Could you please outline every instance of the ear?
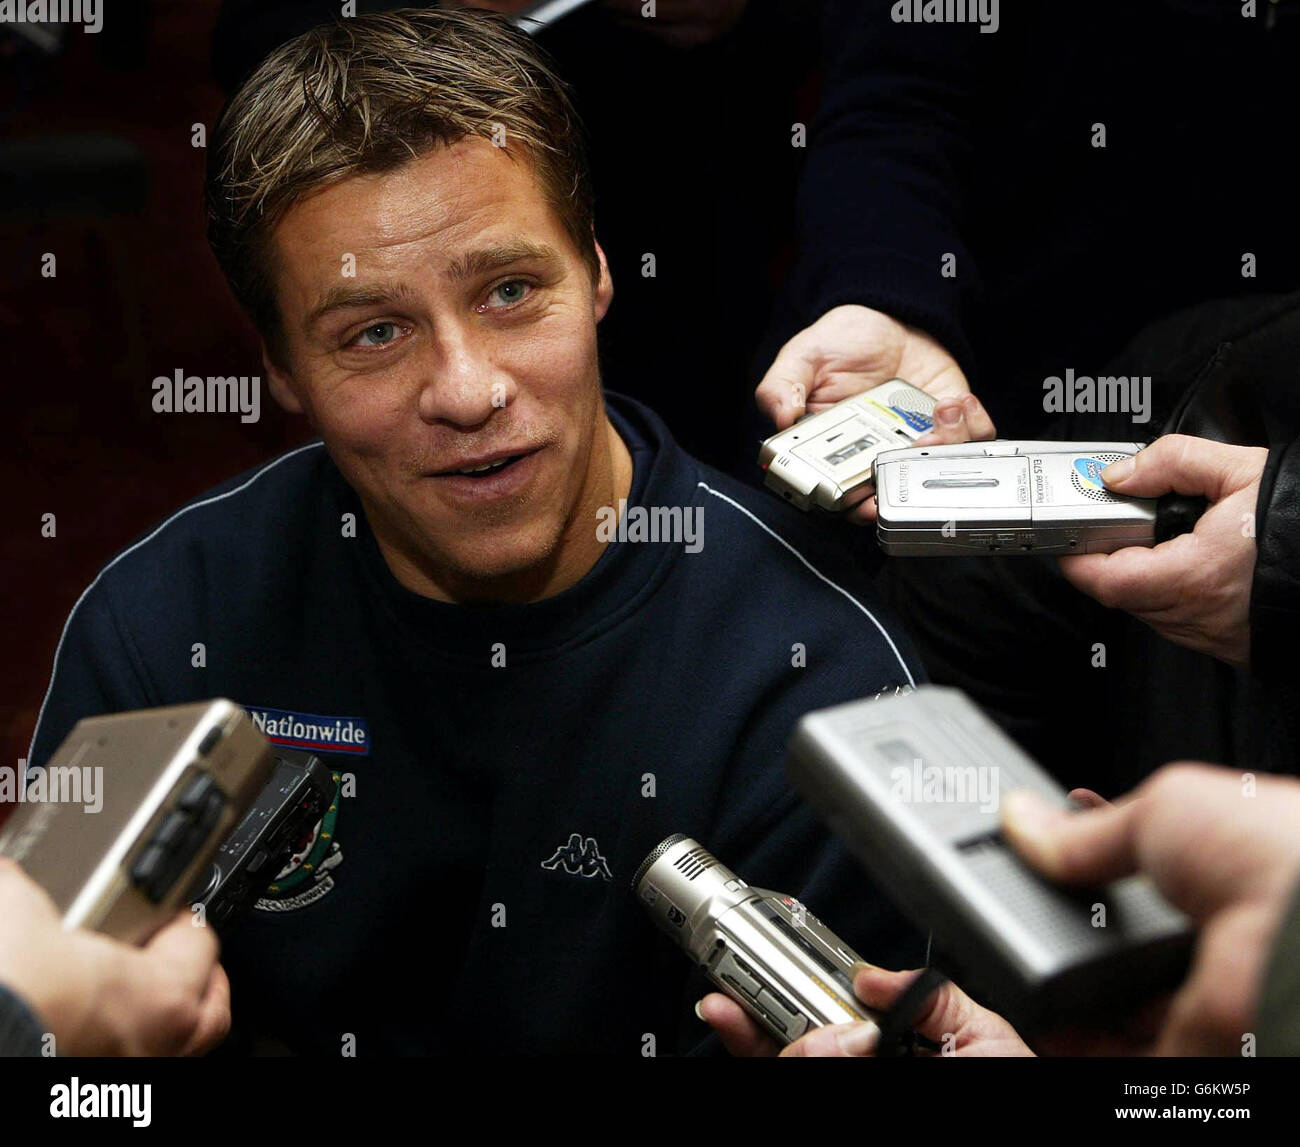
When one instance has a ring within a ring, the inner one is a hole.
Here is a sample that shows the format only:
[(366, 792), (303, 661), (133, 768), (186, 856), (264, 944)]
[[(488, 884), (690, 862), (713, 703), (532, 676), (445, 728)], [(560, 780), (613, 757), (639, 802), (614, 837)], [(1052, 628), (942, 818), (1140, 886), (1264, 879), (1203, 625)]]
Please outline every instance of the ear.
[(599, 262), (600, 272), (593, 299), (595, 320), (598, 324), (607, 312), (613, 297), (614, 290), (605, 254), (599, 244), (595, 242), (595, 249)]
[(267, 377), (269, 390), (277, 403), (289, 413), (302, 414), (303, 408), (293, 389), (292, 376), (276, 364), (263, 339), (262, 344), (262, 358), (264, 370)]

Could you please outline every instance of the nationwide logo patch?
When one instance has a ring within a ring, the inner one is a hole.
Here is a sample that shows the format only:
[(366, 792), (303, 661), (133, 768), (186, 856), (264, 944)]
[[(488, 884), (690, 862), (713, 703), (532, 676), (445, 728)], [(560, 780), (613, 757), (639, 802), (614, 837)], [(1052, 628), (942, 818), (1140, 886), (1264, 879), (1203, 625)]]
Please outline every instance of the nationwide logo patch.
[(338, 753), (357, 757), (368, 756), (370, 752), (370, 738), (367, 723), (363, 718), (331, 716), (249, 706), (245, 709), (256, 726), (272, 744), (320, 753)]

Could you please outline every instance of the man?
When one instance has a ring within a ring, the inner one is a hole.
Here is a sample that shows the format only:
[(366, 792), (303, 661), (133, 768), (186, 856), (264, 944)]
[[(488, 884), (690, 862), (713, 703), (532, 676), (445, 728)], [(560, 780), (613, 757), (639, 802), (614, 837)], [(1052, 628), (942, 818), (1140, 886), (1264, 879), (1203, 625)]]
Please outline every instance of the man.
[(609, 1052), (629, 1055), (695, 1051), (708, 1031), (692, 1013), (701, 985), (688, 960), (652, 929), (627, 887), (640, 860), (670, 832), (691, 833), (750, 881), (799, 895), (869, 959), (910, 967), (923, 947), (783, 781), (783, 743), (803, 711), (917, 680), (916, 661), (873, 611), (858, 568), (798, 515), (683, 455), (648, 409), (600, 391), (595, 328), (613, 298), (573, 115), (562, 87), (526, 38), (485, 14), (413, 11), (363, 17), (309, 33), (277, 50), (232, 99), (213, 140), (209, 200), (213, 249), (264, 338), (266, 372), (277, 400), (309, 417), (321, 438), (189, 504), (109, 564), (75, 607), (61, 640), (31, 759), (41, 765), (77, 717), (225, 694), (244, 702), (275, 741), (320, 751), (337, 769), (339, 794), (321, 824), (224, 946), (237, 1030), (254, 1029), (299, 1051), (320, 1054)]
[[(805, 149), (790, 146), (791, 125), (809, 118), (806, 97), (817, 54), (820, 3), (750, 3), (744, 0), (593, 0), (547, 25), (526, 24), (565, 78), (586, 130), (593, 180), (601, 191), (600, 235), (620, 297), (601, 327), (601, 367), (619, 391), (649, 405), (689, 454), (727, 472), (749, 477), (757, 447), (736, 413), (750, 403), (750, 361), (761, 340), (774, 298), (774, 270), (793, 241), (794, 190)], [(277, 45), (339, 14), (339, 0), (222, 0), (213, 38), (213, 74), (229, 95)], [(472, 7), (516, 14), (535, 6), (532, 0), (443, 0), (439, 7)], [(368, 11), (410, 6), (410, 0), (368, 0), (356, 7)], [(682, 308), (686, 293), (717, 301), (709, 307)], [(682, 172), (690, 171), (690, 194), (683, 194)]]

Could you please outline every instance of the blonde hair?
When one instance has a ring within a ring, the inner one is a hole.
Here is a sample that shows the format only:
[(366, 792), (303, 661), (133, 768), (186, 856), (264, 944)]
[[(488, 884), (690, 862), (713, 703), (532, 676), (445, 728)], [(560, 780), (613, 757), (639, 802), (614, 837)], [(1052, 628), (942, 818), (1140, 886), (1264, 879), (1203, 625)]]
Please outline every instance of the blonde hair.
[(413, 158), (470, 136), (484, 138), (529, 159), (544, 196), (580, 253), (594, 283), (600, 275), (593, 230), (593, 199), (581, 126), (565, 86), (534, 42), (493, 12), (405, 9), (344, 19), (306, 32), (275, 50), (233, 96), (220, 118), (209, 153), (206, 194), (209, 242), (232, 288), (274, 353), (282, 359), (283, 331), (275, 297), (270, 237), (279, 221), (297, 201), (351, 175), (391, 171)]

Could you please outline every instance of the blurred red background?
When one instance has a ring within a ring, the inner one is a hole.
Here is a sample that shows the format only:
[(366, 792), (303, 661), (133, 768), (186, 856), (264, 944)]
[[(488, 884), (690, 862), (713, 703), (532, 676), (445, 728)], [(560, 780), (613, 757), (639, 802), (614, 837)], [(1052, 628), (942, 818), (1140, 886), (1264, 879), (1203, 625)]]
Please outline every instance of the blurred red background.
[[(152, 0), (132, 26), (115, 22), (117, 41), (72, 28), (64, 55), (31, 69), (0, 65), (1, 148), (32, 142), (55, 149), (68, 135), (103, 134), (102, 157), (93, 171), (71, 174), (85, 189), (85, 203), (37, 191), (38, 204), (10, 194), (0, 196), (0, 316), (10, 409), (0, 473), (6, 511), (2, 516), (4, 581), (2, 628), (7, 640), (0, 675), (0, 762), (11, 766), (26, 755), (61, 630), (77, 598), (108, 559), (186, 499), (308, 436), (304, 422), (285, 418), (262, 387), (262, 420), (242, 425), (237, 414), (165, 415), (151, 410), (152, 378), (183, 368), (187, 374), (262, 375), (256, 337), (229, 292), (205, 242), (201, 200), (205, 151), (191, 145), (193, 123), (212, 127), (223, 97), (211, 77), (209, 56), (217, 0)], [(41, 537), (42, 514), (56, 514), (57, 536)], [(44, 253), (57, 256), (57, 277), (41, 277)], [(65, 171), (50, 177), (62, 188), (70, 181)]]

